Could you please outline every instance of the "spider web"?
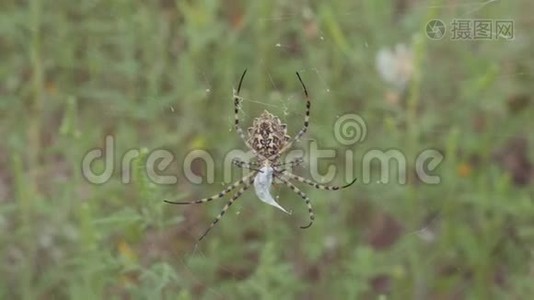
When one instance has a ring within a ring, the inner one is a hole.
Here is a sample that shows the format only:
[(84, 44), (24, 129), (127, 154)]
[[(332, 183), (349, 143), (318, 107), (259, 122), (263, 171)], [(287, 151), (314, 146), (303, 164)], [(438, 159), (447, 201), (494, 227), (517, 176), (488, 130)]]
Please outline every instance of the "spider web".
[[(242, 101), (240, 109), (240, 119), (241, 127), (245, 130), (252, 125), (252, 121), (262, 110), (267, 110), (280, 118), (282, 122), (288, 124), (288, 134), (294, 136), (302, 127), (305, 114), (305, 96), (296, 76), (292, 74), (294, 84), (290, 84), (284, 88), (275, 82), (273, 72), (262, 58), (259, 62), (260, 67), (267, 70), (264, 77), (269, 83), (270, 94), (266, 97), (257, 97), (249, 93), (247, 82), (251, 81), (246, 78), (240, 94)], [(311, 111), (312, 115), (308, 131), (292, 148), (305, 144), (310, 141), (313, 128), (321, 127), (332, 128), (331, 124), (318, 124), (313, 121), (315, 99), (327, 99), (332, 96), (330, 86), (316, 66), (297, 70), (301, 75), (307, 88), (310, 92), (310, 83), (319, 83), (319, 85), (314, 84), (310, 97), (312, 102)], [(227, 297), (216, 288), (205, 284), (202, 273), (195, 273), (194, 269), (199, 269), (189, 266), (189, 260), (193, 257), (200, 257), (206, 260), (210, 259), (203, 248), (212, 234), (217, 234), (215, 227), (200, 244), (192, 243), (190, 251), (175, 254), (181, 258), (181, 267), (186, 270), (191, 280), (206, 287), (207, 293), (220, 298)], [(250, 198), (251, 201), (237, 200), (225, 216), (227, 218), (235, 218), (241, 215), (251, 215), (254, 210), (268, 210), (276, 209), (257, 200), (252, 186), (239, 198)], [(306, 217), (304, 204), (296, 194), (291, 196), (297, 197), (296, 201), (285, 201), (291, 207), (290, 211), (299, 211), (291, 217), (301, 218)], [(198, 239), (200, 233), (209, 226), (210, 217), (207, 222), (203, 221), (194, 222), (196, 230), (186, 232), (190, 237), (186, 240), (194, 241)], [(246, 149), (245, 145), (235, 132), (233, 125), (233, 114), (226, 116), (229, 131), (237, 141), (238, 148)], [(271, 192), (276, 201), (279, 201), (280, 191), (285, 187), (279, 184), (273, 186)], [(282, 56), (287, 54), (289, 46), (278, 43), (272, 47), (279, 51)], [(223, 266), (218, 267), (235, 278), (239, 277), (234, 271)], [(209, 94), (212, 89), (207, 75), (204, 75), (207, 86), (204, 91)], [(219, 208), (228, 201), (227, 197), (231, 197), (231, 193), (220, 200)], [(231, 183), (225, 182), (220, 182), (221, 189)], [(216, 226), (225, 226), (224, 218)], [(206, 209), (205, 206), (198, 206), (197, 209)], [(306, 168), (305, 163), (299, 168)], [(281, 217), (281, 222), (287, 219)], [(232, 101), (228, 101), (230, 106)], [(333, 121), (335, 116), (331, 116)]]
[[(280, 118), (283, 122), (288, 123), (288, 132), (292, 137), (301, 128), (304, 117), (305, 99), (296, 77), (287, 80), (294, 80), (294, 84), (289, 84), (282, 86), (275, 80), (278, 67), (269, 65), (265, 60), (260, 58), (258, 69), (265, 70), (264, 77), (269, 83), (270, 91), (266, 97), (260, 97), (249, 92), (246, 78), (241, 92), (242, 102), (240, 112), (241, 126), (245, 131), (259, 111), (266, 109)], [(295, 70), (301, 74), (310, 94), (312, 104), (309, 130), (295, 146), (301, 145), (310, 141), (316, 130), (331, 130), (335, 119), (345, 112), (340, 110), (338, 114), (331, 117), (332, 122), (328, 123), (314, 122), (314, 116), (322, 104), (318, 101), (329, 101), (341, 92), (332, 88), (326, 73), (321, 67), (312, 65)], [(182, 259), (183, 267), (188, 270), (193, 281), (205, 287), (209, 293), (216, 297), (225, 298), (217, 288), (209, 286), (203, 279), (203, 274), (195, 272), (188, 264), (188, 260), (193, 256), (197, 256), (207, 260), (211, 259), (203, 249), (203, 245), (196, 245), (187, 253), (177, 253)], [(412, 239), (424, 240), (433, 238), (433, 226), (442, 218), (439, 211), (420, 226), (406, 231), (396, 242), (410, 244)], [(501, 2), (497, 0), (489, 0), (484, 2), (474, 1), (441, 5), (437, 7), (448, 8), (464, 7), (463, 11), (457, 14), (457, 18), (467, 18), (473, 15), (489, 6)], [(239, 201), (230, 208), (235, 212), (224, 217), (234, 217), (241, 215), (241, 210), (256, 209), (275, 209), (263, 205), (257, 201)], [(296, 18), (301, 18), (300, 14), (291, 14), (258, 19), (258, 22), (265, 22), (271, 24), (290, 21)], [(283, 57), (289, 57), (292, 50), (292, 46), (281, 41), (272, 45), (272, 51)], [(332, 37), (325, 33), (327, 29), (319, 28), (320, 40), (326, 48), (332, 46)], [(504, 80), (511, 77), (521, 77), (526, 76), (527, 72), (512, 72), (498, 74), (496, 81)], [(366, 120), (371, 123), (379, 122), (383, 115), (365, 115)], [(336, 15), (336, 19), (352, 18), (356, 11), (347, 11), (342, 14)], [(501, 103), (487, 103), (482, 106), (489, 110), (499, 110)], [(437, 135), (446, 134), (451, 130), (447, 129), (431, 129), (426, 131)], [(233, 124), (233, 115), (227, 115), (228, 131), (234, 133)], [(431, 254), (422, 259), (424, 264), (430, 265), (437, 254)], [(426, 4), (415, 5), (413, 9), (427, 10), (434, 6)], [(239, 278), (235, 271), (224, 267), (219, 267), (235, 278)], [(252, 187), (241, 197), (255, 198), (254, 193), (250, 193)], [(295, 211), (305, 211), (300, 207), (302, 203), (295, 201)], [(376, 54), (370, 50), (367, 54), (370, 60), (374, 60)], [(207, 94), (212, 90), (206, 75), (206, 90)], [(194, 240), (199, 237), (197, 233), (190, 233), (190, 240)], [(401, 252), (408, 251), (409, 247), (405, 249), (401, 247), (393, 251)], [(494, 136), (509, 137), (513, 135), (495, 133)], [(198, 228), (207, 227), (210, 223), (200, 223)], [(367, 48), (368, 41), (361, 41), (362, 47)], [(279, 189), (275, 187), (272, 194), (279, 195)], [(296, 213), (293, 217), (301, 218), (304, 214)], [(469, 82), (472, 78), (466, 78), (458, 81)], [(216, 226), (224, 226), (223, 220)], [(247, 207), (242, 204), (246, 202), (251, 203)], [(244, 145), (240, 143), (240, 148), (245, 149)], [(216, 230), (209, 234), (217, 234)], [(329, 217), (324, 213), (324, 218)], [(223, 202), (228, 201), (224, 197)]]

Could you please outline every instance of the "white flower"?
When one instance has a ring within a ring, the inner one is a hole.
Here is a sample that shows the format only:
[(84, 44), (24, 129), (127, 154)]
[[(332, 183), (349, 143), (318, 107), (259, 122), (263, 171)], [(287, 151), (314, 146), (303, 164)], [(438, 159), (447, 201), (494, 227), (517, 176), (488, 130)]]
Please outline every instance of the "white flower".
[(401, 91), (405, 89), (413, 74), (414, 68), (413, 64), (414, 60), (413, 54), (410, 48), (403, 44), (397, 44), (393, 50), (385, 48), (380, 49), (376, 58), (376, 66), (379, 73), (383, 80), (392, 85), (396, 88)]

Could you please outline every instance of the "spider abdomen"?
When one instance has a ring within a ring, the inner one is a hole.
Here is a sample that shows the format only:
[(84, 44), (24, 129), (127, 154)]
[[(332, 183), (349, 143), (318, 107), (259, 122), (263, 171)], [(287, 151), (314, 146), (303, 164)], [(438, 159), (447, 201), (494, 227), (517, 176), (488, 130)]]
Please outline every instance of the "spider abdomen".
[(248, 129), (248, 135), (249, 133), (248, 141), (252, 148), (258, 153), (266, 157), (269, 157), (276, 154), (286, 145), (290, 138), (287, 134), (287, 125), (281, 122), (279, 118), (265, 110), (260, 116), (254, 119), (253, 126)]

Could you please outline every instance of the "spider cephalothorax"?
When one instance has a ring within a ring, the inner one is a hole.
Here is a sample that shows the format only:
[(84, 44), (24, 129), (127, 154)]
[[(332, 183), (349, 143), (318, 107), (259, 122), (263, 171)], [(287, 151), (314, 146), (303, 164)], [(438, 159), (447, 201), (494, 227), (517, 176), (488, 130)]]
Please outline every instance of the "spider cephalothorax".
[(260, 116), (254, 119), (252, 127), (248, 127), (248, 137), (247, 141), (254, 151), (267, 158), (277, 154), (279, 150), (283, 148), (289, 141), (290, 137), (287, 133), (287, 125), (281, 122), (279, 118), (265, 110)]
[(304, 125), (292, 139), (287, 133), (287, 125), (281, 122), (279, 118), (265, 110), (259, 117), (254, 119), (252, 127), (248, 128), (248, 138), (240, 127), (239, 115), (240, 103), (242, 99), (239, 94), (246, 70), (241, 77), (237, 90), (234, 94), (234, 105), (235, 127), (237, 133), (245, 143), (247, 147), (254, 152), (255, 161), (249, 163), (239, 160), (234, 160), (234, 164), (242, 168), (249, 168), (251, 172), (219, 193), (207, 198), (188, 202), (164, 201), (173, 204), (182, 204), (205, 203), (222, 197), (231, 191), (241, 186), (199, 239), (203, 239), (206, 235), (221, 218), (232, 204), (252, 185), (256, 190), (256, 194), (260, 200), (289, 213), (274, 200), (269, 191), (274, 177), (297, 194), (304, 200), (307, 206), (310, 220), (309, 224), (300, 227), (307, 228), (314, 222), (314, 215), (310, 200), (306, 194), (289, 181), (293, 180), (307, 184), (315, 188), (325, 190), (336, 190), (351, 186), (355, 181), (343, 186), (324, 185), (294, 174), (284, 168), (298, 165), (303, 162), (302, 158), (284, 163), (279, 162), (280, 156), (290, 148), (292, 144), (300, 139), (308, 129), (311, 103), (305, 86), (298, 72), (296, 74), (302, 86), (306, 100), (306, 108), (304, 116)]

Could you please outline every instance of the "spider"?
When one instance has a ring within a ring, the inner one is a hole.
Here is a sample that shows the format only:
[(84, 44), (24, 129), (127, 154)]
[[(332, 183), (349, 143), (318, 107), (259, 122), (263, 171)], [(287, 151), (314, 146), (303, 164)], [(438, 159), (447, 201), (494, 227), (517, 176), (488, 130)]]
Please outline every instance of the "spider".
[(328, 190), (337, 190), (345, 188), (353, 184), (357, 179), (343, 186), (324, 185), (286, 171), (283, 167), (300, 165), (303, 161), (302, 157), (285, 163), (280, 162), (281, 155), (285, 152), (308, 131), (311, 104), (307, 90), (298, 72), (296, 74), (303, 89), (306, 101), (306, 108), (303, 127), (292, 139), (287, 133), (287, 125), (281, 122), (279, 118), (265, 110), (260, 116), (254, 119), (252, 127), (248, 128), (248, 136), (246, 136), (240, 125), (239, 115), (240, 103), (242, 99), (239, 95), (242, 83), (246, 74), (247, 70), (245, 69), (240, 79), (237, 90), (233, 90), (235, 130), (248, 148), (252, 150), (255, 160), (249, 163), (239, 160), (234, 160), (233, 164), (239, 167), (250, 169), (250, 173), (246, 175), (217, 194), (196, 201), (180, 202), (164, 200), (168, 204), (200, 204), (224, 197), (228, 193), (241, 186), (198, 240), (199, 243), (219, 221), (230, 207), (250, 186), (254, 185), (256, 193), (260, 200), (289, 213), (275, 202), (269, 192), (274, 177), (301, 197), (307, 206), (309, 215), (309, 224), (300, 227), (304, 229), (309, 228), (313, 223), (315, 218), (310, 200), (306, 194), (289, 181), (294, 180), (309, 185), (317, 189)]

